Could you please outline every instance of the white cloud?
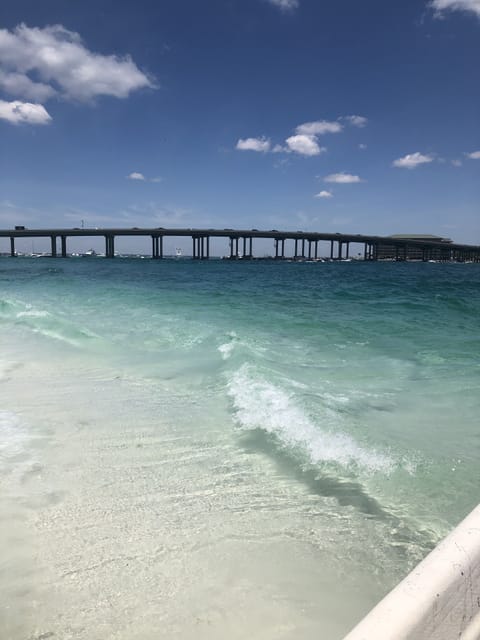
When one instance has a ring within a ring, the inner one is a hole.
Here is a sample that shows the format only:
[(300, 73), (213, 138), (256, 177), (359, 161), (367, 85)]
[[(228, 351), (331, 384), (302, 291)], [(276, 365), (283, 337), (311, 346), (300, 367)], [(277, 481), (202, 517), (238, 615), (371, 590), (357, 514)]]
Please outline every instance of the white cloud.
[(350, 115), (344, 117), (344, 120), (348, 121), (350, 125), (357, 127), (362, 128), (366, 126), (369, 120), (365, 117), (357, 115)]
[(42, 105), (25, 102), (16, 101), (10, 102), (0, 100), (0, 119), (4, 119), (13, 124), (47, 124), (53, 119)]
[(150, 181), (154, 183), (159, 183), (163, 181), (163, 178), (161, 177), (153, 177), (155, 178), (151, 178)]
[(332, 192), (326, 190), (322, 190), (313, 197), (318, 198), (332, 198), (333, 196)]
[(281, 9), (282, 10), (287, 11), (297, 9), (299, 6), (299, 0), (268, 0), (271, 4)]
[(414, 152), (416, 153), (406, 155), (393, 161), (392, 166), (396, 167), (401, 168), (413, 169), (419, 165), (429, 163), (433, 161), (434, 159), (433, 155), (425, 155), (418, 152)]
[(480, 0), (431, 0), (430, 5), (435, 10), (439, 13), (446, 11), (455, 11), (455, 10), (471, 12), (475, 13), (480, 18)]
[(283, 146), (279, 144), (277, 144), (273, 147), (272, 152), (273, 153), (280, 153), (284, 152), (289, 153), (290, 151), (288, 148)]
[(146, 179), (144, 175), (142, 173), (138, 172), (133, 172), (127, 176), (127, 179), (141, 181), (145, 181)]
[(364, 150), (367, 149), (367, 144), (361, 143), (358, 146), (358, 147), (360, 150)]
[(330, 183), (346, 184), (359, 183), (363, 181), (359, 176), (345, 173), (341, 172), (339, 173), (331, 174), (325, 177), (323, 181)]
[(34, 82), (26, 75), (22, 73), (10, 72), (7, 73), (0, 68), (0, 87), (7, 93), (16, 97), (21, 96), (25, 98), (42, 102), (56, 95), (55, 89), (49, 85), (39, 82)]
[(339, 122), (334, 122), (322, 120), (320, 121), (316, 121), (304, 123), (296, 127), (296, 134), (309, 136), (320, 135), (327, 133), (337, 133), (342, 131), (343, 127)]
[[(97, 96), (106, 95), (122, 98), (127, 97), (131, 92), (142, 88), (155, 86), (152, 80), (136, 66), (130, 56), (103, 55), (89, 51), (83, 43), (79, 34), (68, 30), (59, 24), (42, 28), (30, 28), (21, 23), (11, 32), (6, 29), (0, 29), (0, 57), (2, 74), (1, 85), (9, 92), (15, 91), (16, 96), (31, 97), (45, 100), (57, 93), (66, 98), (81, 101), (89, 101)], [(30, 78), (28, 74), (33, 74), (35, 81)]]
[(451, 159), (451, 164), (456, 167), (458, 167), (462, 166), (462, 161), (459, 159), (453, 159), (452, 161)]
[(266, 152), (270, 151), (270, 141), (262, 136), (258, 138), (253, 138), (239, 139), (236, 145), (237, 150), (247, 151)]
[(307, 156), (316, 156), (326, 151), (326, 147), (320, 147), (315, 137), (308, 135), (295, 135), (286, 139), (286, 143), (289, 149), (290, 150), (296, 153)]
[(475, 159), (473, 160), (480, 159), (480, 151), (473, 151), (475, 152), (467, 153), (466, 156), (470, 159)]

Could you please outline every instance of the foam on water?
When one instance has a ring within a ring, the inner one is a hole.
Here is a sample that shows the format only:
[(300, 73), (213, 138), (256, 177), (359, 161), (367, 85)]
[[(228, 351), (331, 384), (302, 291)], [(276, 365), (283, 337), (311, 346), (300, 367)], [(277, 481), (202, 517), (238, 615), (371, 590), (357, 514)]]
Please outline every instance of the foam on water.
[(37, 308), (31, 304), (20, 301), (4, 299), (0, 301), (0, 318), (7, 324), (26, 327), (33, 332), (38, 333), (46, 337), (65, 342), (75, 347), (80, 347), (85, 339), (97, 339), (100, 337), (93, 332), (83, 327), (79, 327), (75, 323), (59, 314), (54, 314), (44, 309)]
[(294, 398), (285, 391), (258, 376), (250, 365), (245, 364), (230, 377), (228, 385), (228, 392), (233, 402), (236, 417), (241, 429), (262, 429), (277, 436), (283, 445), (302, 449), (312, 463), (332, 462), (347, 467), (354, 465), (369, 471), (377, 471), (388, 474), (395, 468), (395, 461), (390, 455), (362, 447), (348, 434), (340, 432), (333, 433), (326, 430), (316, 421), (297, 405)]
[(235, 348), (237, 340), (237, 334), (233, 331), (227, 334), (229, 341), (221, 344), (218, 348), (223, 360), (228, 360), (231, 356)]

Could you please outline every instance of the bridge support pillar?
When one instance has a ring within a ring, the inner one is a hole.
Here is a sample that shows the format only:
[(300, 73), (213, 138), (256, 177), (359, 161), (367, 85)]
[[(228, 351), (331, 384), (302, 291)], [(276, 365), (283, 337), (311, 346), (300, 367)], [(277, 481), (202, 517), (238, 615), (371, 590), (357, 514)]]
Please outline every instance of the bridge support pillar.
[(106, 235), (105, 238), (105, 257), (108, 258), (114, 258), (115, 253), (114, 244), (115, 237), (112, 235)]
[(158, 259), (163, 258), (163, 236), (152, 236), (152, 259)]
[(57, 241), (57, 237), (52, 235), (51, 238), (51, 257), (57, 257), (57, 245), (56, 247)]
[(334, 242), (332, 239), (330, 242), (330, 259), (333, 260), (334, 258)]
[(12, 257), (16, 257), (15, 246), (15, 239), (14, 237), (10, 237), (10, 256)]
[(66, 236), (62, 235), (61, 238), (61, 254), (62, 258), (66, 258), (67, 256), (66, 240)]

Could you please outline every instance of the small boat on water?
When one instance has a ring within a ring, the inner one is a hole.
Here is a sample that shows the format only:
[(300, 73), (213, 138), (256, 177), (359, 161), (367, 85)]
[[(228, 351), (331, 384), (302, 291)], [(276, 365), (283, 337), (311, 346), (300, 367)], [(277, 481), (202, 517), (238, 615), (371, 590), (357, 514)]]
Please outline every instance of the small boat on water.
[(96, 251), (94, 249), (90, 249), (85, 252), (86, 253), (81, 254), (83, 258), (84, 257), (96, 257), (97, 255)]
[(176, 248), (175, 251), (175, 257), (178, 258), (182, 257), (183, 253), (181, 248)]

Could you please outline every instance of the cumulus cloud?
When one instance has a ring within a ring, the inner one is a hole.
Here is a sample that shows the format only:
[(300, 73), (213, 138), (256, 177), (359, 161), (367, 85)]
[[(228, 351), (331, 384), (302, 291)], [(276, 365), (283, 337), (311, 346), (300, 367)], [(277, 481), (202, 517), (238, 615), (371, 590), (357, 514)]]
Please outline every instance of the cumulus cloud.
[(475, 13), (480, 18), (480, 0), (432, 0), (429, 4), (438, 14), (440, 14), (445, 11), (463, 11)]
[(342, 131), (343, 127), (340, 123), (335, 121), (334, 122), (322, 120), (320, 121), (316, 121), (304, 123), (296, 127), (295, 134), (302, 135), (313, 136), (317, 135), (321, 135), (327, 133), (337, 133)]
[(322, 190), (313, 197), (318, 198), (332, 198), (333, 196), (332, 192), (326, 190)]
[(298, 8), (299, 6), (299, 0), (268, 0), (269, 3), (279, 8), (284, 11), (290, 11)]
[(475, 160), (480, 159), (480, 151), (473, 151), (475, 152), (467, 153), (466, 155), (469, 159), (473, 159)]
[(127, 176), (127, 179), (141, 181), (145, 181), (146, 179), (144, 175), (142, 173), (138, 172), (133, 172)]
[[(271, 144), (270, 140), (264, 137), (239, 139), (236, 145), (236, 150), (249, 150), (261, 152), (284, 153), (295, 153), (306, 156), (316, 156), (326, 151), (326, 147), (320, 146), (319, 141), (319, 136), (330, 133), (339, 133), (343, 131), (345, 126), (338, 120), (334, 121), (320, 120), (305, 122), (295, 127), (294, 134), (286, 139), (284, 144)], [(368, 120), (361, 116), (347, 116), (343, 118), (355, 126), (363, 127)]]
[(367, 148), (367, 144), (361, 143), (358, 146), (358, 148), (361, 150), (366, 150)]
[(344, 116), (344, 120), (348, 121), (347, 122), (353, 126), (357, 127), (362, 128), (366, 126), (369, 120), (365, 117), (357, 115), (350, 115), (348, 116)]
[(50, 85), (39, 82), (34, 82), (26, 75), (22, 73), (10, 72), (6, 72), (0, 68), (0, 88), (10, 95), (17, 96), (21, 96), (25, 98), (43, 102), (56, 95), (56, 91)]
[(286, 142), (288, 149), (301, 155), (310, 156), (316, 156), (326, 151), (326, 147), (320, 147), (315, 137), (307, 135), (295, 135), (286, 139)]
[(359, 183), (363, 180), (357, 175), (348, 174), (344, 172), (339, 173), (331, 174), (325, 177), (324, 180), (325, 182), (330, 183), (344, 184)]
[(266, 152), (270, 151), (270, 141), (264, 137), (260, 137), (256, 138), (252, 137), (251, 138), (239, 139), (236, 145), (237, 150), (247, 151)]
[(0, 84), (4, 90), (16, 96), (45, 100), (56, 95), (69, 99), (88, 102), (98, 96), (104, 95), (125, 98), (133, 91), (147, 87), (154, 88), (154, 81), (140, 70), (129, 56), (105, 55), (95, 53), (87, 49), (78, 33), (70, 31), (59, 25), (48, 26), (44, 28), (30, 27), (20, 23), (13, 31), (0, 28)]
[(13, 124), (47, 124), (51, 121), (51, 117), (44, 107), (39, 104), (18, 101), (8, 102), (0, 99), (0, 119), (3, 119)]
[(434, 156), (430, 154), (426, 155), (422, 154), (419, 152), (414, 152), (416, 153), (406, 155), (393, 161), (392, 166), (399, 168), (413, 169), (422, 164), (430, 163), (434, 160)]

